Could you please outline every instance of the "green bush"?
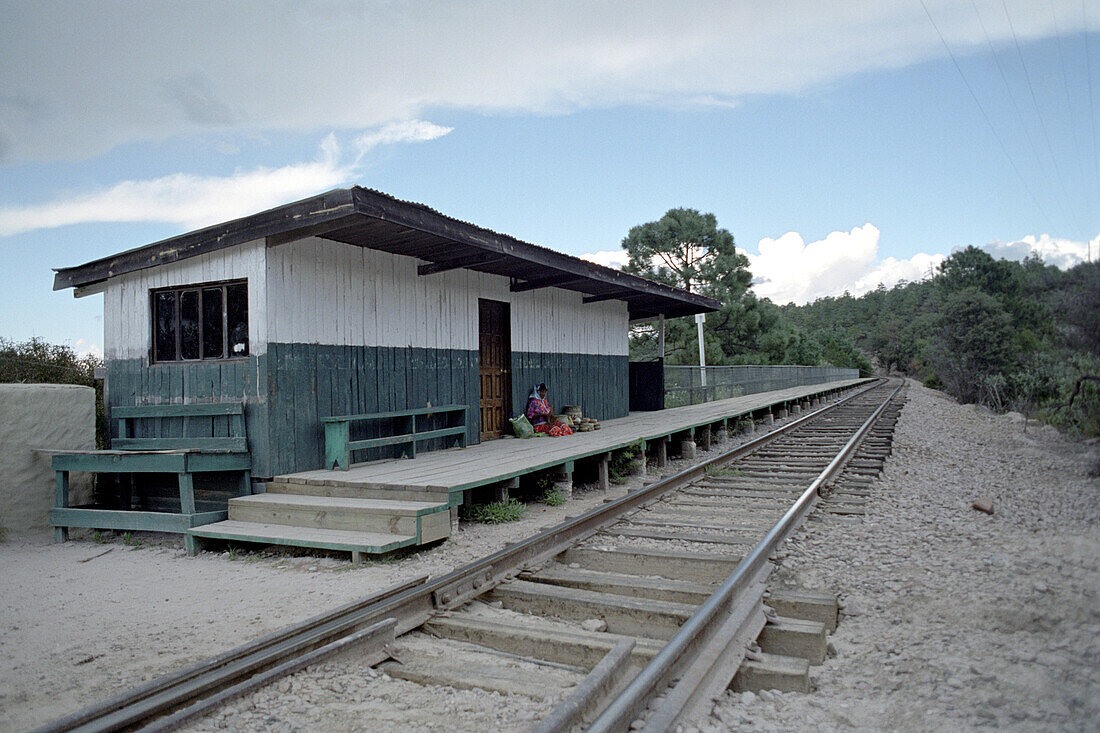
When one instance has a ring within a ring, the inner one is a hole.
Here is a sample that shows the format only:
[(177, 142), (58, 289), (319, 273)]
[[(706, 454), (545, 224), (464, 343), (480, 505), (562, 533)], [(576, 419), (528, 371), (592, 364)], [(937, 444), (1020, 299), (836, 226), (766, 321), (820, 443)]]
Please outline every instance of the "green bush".
[(567, 502), (565, 497), (559, 490), (551, 489), (544, 492), (540, 499), (541, 502), (550, 506), (559, 506)]
[(641, 440), (630, 445), (612, 452), (608, 470), (610, 482), (617, 484), (624, 483), (629, 475), (633, 473), (639, 459), (644, 461), (644, 455)]
[(104, 418), (103, 391), (103, 382), (94, 379), (95, 368), (103, 366), (103, 360), (93, 355), (78, 356), (73, 349), (67, 346), (50, 344), (37, 338), (17, 343), (0, 336), (0, 383), (34, 383), (73, 384), (94, 387), (96, 396), (96, 448), (106, 448), (109, 438), (108, 426)]
[(499, 524), (518, 520), (523, 516), (526, 510), (526, 505), (514, 498), (493, 502), (486, 504), (477, 504), (469, 506), (464, 512), (466, 520), (489, 524)]

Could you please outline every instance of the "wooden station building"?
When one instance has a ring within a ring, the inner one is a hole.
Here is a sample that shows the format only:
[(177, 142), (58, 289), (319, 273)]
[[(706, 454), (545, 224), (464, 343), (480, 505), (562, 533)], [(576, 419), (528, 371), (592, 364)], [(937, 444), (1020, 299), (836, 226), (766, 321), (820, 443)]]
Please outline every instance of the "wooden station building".
[(74, 288), (77, 297), (103, 292), (107, 410), (138, 406), (243, 402), (252, 477), (264, 478), (325, 467), (323, 420), (332, 416), (407, 410), (434, 405), (466, 405), (466, 443), (500, 437), (510, 416), (522, 410), (532, 384), (547, 382), (554, 405), (579, 404), (586, 414), (605, 420), (628, 414), (628, 323), (633, 320), (687, 315), (717, 309), (717, 301), (514, 239), (367, 188), (341, 189), (56, 272), (54, 289)]

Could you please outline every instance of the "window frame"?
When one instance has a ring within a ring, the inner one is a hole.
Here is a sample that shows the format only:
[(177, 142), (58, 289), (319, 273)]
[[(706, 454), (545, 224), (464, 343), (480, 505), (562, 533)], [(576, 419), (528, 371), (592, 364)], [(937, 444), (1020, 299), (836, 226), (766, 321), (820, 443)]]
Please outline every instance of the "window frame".
[[(250, 317), (247, 278), (213, 281), (150, 289), (149, 294), (150, 331), (149, 364), (210, 363), (219, 363), (247, 360), (251, 353), (251, 339), (247, 340), (248, 348), (245, 354), (235, 355), (230, 353), (230, 337), (231, 333), (228, 321), (229, 302), (228, 287), (241, 285), (245, 287), (245, 327), (247, 332)], [(222, 356), (204, 357), (203, 352), (205, 345), (203, 291), (218, 288), (221, 293)], [(183, 292), (194, 291), (198, 293), (198, 358), (183, 358), (182, 353), (181, 304)], [(158, 328), (157, 297), (166, 293), (174, 293), (173, 324), (174, 328), (175, 358), (167, 359), (157, 357)]]

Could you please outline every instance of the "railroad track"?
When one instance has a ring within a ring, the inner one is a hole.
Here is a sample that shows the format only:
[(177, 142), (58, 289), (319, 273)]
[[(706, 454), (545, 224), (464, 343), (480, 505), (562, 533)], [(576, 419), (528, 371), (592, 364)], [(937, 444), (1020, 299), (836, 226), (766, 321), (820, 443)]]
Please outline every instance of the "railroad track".
[(299, 623), (60, 719), (35, 731), (169, 730), (336, 653), (352, 650), (363, 663), (380, 666), (391, 676), (427, 684), (506, 689), (509, 675), (483, 669), (495, 658), (501, 667), (517, 670), (518, 687), (560, 702), (537, 728), (545, 732), (586, 726), (590, 731), (668, 730), (706, 713), (739, 671), (763, 660), (756, 642), (767, 624), (784, 625), (764, 602), (773, 553), (821, 499), (823, 517), (858, 522), (868, 485), (889, 453), (890, 437), (902, 402), (899, 383), (880, 382), (788, 423), (767, 434), (437, 578), (419, 578)]

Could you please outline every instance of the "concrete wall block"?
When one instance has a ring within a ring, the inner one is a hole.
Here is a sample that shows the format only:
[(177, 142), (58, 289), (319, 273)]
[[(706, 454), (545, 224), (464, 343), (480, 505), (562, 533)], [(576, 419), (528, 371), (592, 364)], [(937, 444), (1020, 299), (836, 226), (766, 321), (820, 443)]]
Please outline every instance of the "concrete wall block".
[[(0, 525), (10, 532), (38, 531), (49, 529), (48, 512), (54, 505), (55, 472), (51, 468), (51, 457), (37, 449), (91, 450), (95, 448), (95, 392), (91, 387), (55, 384), (0, 384)], [(70, 505), (91, 502), (91, 475), (73, 472), (70, 476)]]

